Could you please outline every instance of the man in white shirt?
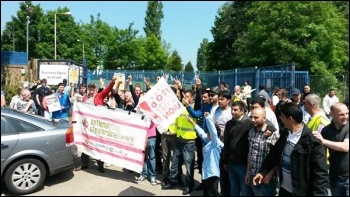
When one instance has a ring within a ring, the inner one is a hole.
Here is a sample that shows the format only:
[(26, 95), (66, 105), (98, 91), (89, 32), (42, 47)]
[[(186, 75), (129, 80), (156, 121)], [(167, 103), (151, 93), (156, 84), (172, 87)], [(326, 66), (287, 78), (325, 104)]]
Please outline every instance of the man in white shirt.
[(22, 92), (24, 88), (22, 87), (18, 87), (17, 91), (17, 95), (13, 96), (10, 103), (9, 107), (15, 109), (17, 109), (17, 104), (22, 98)]
[(331, 111), (330, 108), (333, 104), (339, 102), (339, 100), (335, 94), (335, 91), (332, 87), (329, 91), (329, 95), (328, 93), (323, 99), (323, 108), (326, 115), (330, 120), (332, 119), (330, 111)]

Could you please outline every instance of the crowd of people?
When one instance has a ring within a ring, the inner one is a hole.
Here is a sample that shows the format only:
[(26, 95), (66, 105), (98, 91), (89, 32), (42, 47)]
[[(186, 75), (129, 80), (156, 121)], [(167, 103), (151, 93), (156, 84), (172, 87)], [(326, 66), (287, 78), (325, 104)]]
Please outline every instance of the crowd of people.
[[(139, 183), (148, 179), (153, 186), (157, 185), (156, 174), (162, 174), (161, 187), (166, 190), (182, 187), (184, 196), (195, 190), (203, 190), (203, 196), (274, 196), (278, 190), (279, 196), (310, 195), (328, 195), (328, 187), (332, 196), (349, 195), (349, 113), (348, 102), (339, 102), (334, 89), (330, 89), (328, 94), (322, 99), (312, 92), (310, 85), (305, 85), (302, 93), (299, 89), (293, 89), (289, 99), (287, 89), (275, 87), (271, 97), (265, 90), (265, 86), (259, 86), (257, 96), (252, 98), (252, 88), (246, 80), (243, 86), (236, 85), (232, 94), (224, 81), (214, 87), (205, 87), (197, 77), (191, 89), (185, 90), (180, 80), (176, 79), (170, 85), (175, 94), (186, 108), (168, 128), (166, 132), (160, 134), (152, 120), (148, 131), (143, 170), (134, 182)], [(145, 78), (146, 91), (139, 83), (133, 85), (132, 76), (128, 76), (123, 90), (119, 87), (123, 82), (114, 77), (105, 88), (103, 78), (99, 89), (95, 83), (81, 84), (76, 91), (73, 84), (67, 85), (67, 80), (63, 80), (56, 91), (47, 86), (45, 79), (36, 81), (29, 89), (19, 88), (17, 94), (12, 98), (9, 107), (54, 119), (67, 119), (75, 101), (83, 102), (114, 109), (118, 108), (137, 113), (136, 107), (140, 97), (145, 95), (152, 88), (149, 78)], [(61, 110), (49, 112), (44, 97), (56, 94), (61, 105)], [(75, 170), (83, 170), (89, 167), (89, 156), (82, 153), (81, 160), (82, 164)], [(195, 187), (194, 175), (196, 167), (201, 175), (201, 183)], [(97, 161), (99, 172), (103, 173), (106, 165), (101, 161)], [(6, 106), (2, 90), (1, 106)], [(185, 181), (182, 180), (183, 164), (185, 168)]]

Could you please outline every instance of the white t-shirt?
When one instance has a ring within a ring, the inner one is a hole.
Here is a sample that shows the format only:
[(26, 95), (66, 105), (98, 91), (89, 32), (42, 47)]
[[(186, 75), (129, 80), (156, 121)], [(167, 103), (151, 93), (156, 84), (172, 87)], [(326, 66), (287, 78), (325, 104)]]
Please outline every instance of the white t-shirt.
[(231, 107), (226, 108), (228, 109), (223, 110), (219, 107), (218, 107), (214, 114), (213, 122), (219, 126), (221, 130), (220, 140), (223, 141), (225, 126), (228, 121), (232, 119), (232, 111)]

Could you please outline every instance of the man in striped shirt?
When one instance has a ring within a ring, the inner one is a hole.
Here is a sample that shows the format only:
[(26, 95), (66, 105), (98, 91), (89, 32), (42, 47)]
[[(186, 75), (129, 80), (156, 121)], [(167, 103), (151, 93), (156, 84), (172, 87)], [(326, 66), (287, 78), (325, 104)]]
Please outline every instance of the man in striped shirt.
[(303, 116), (301, 108), (296, 103), (286, 103), (281, 106), (281, 119), (285, 125), (286, 129), (280, 132), (280, 137), (267, 155), (258, 173), (252, 180), (254, 186), (259, 185), (263, 182), (267, 175), (276, 165), (280, 165), (280, 180), (281, 184), (279, 190), (279, 196), (326, 196), (327, 194), (328, 177), (325, 153), (325, 149), (319, 140), (314, 137), (311, 130), (302, 122)]
[[(272, 126), (268, 126), (266, 116), (266, 112), (264, 108), (256, 108), (252, 110), (251, 119), (255, 127), (249, 131), (248, 138), (249, 144), (248, 163), (245, 181), (249, 185), (254, 176), (257, 174), (266, 156), (270, 151), (271, 146), (275, 145), (275, 144), (279, 137), (279, 132), (273, 132), (272, 135), (267, 135), (267, 130), (277, 130)], [(277, 165), (267, 174), (261, 185), (255, 186), (251, 185), (253, 192), (255, 196), (271, 196), (275, 195), (277, 181), (276, 176)]]

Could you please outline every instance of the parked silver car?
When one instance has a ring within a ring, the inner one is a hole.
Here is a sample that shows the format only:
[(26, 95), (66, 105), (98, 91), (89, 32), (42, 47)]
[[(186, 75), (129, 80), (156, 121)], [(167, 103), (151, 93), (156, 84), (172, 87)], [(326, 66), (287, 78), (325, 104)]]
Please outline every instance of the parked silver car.
[(68, 121), (63, 120), (57, 123), (48, 120), (42, 117), (25, 113), (12, 109), (1, 109), (1, 174), (2, 182), (4, 182), (11, 193), (21, 195), (31, 193), (42, 187), (46, 177), (67, 170), (73, 170), (77, 157), (77, 148), (74, 142), (73, 132)]

